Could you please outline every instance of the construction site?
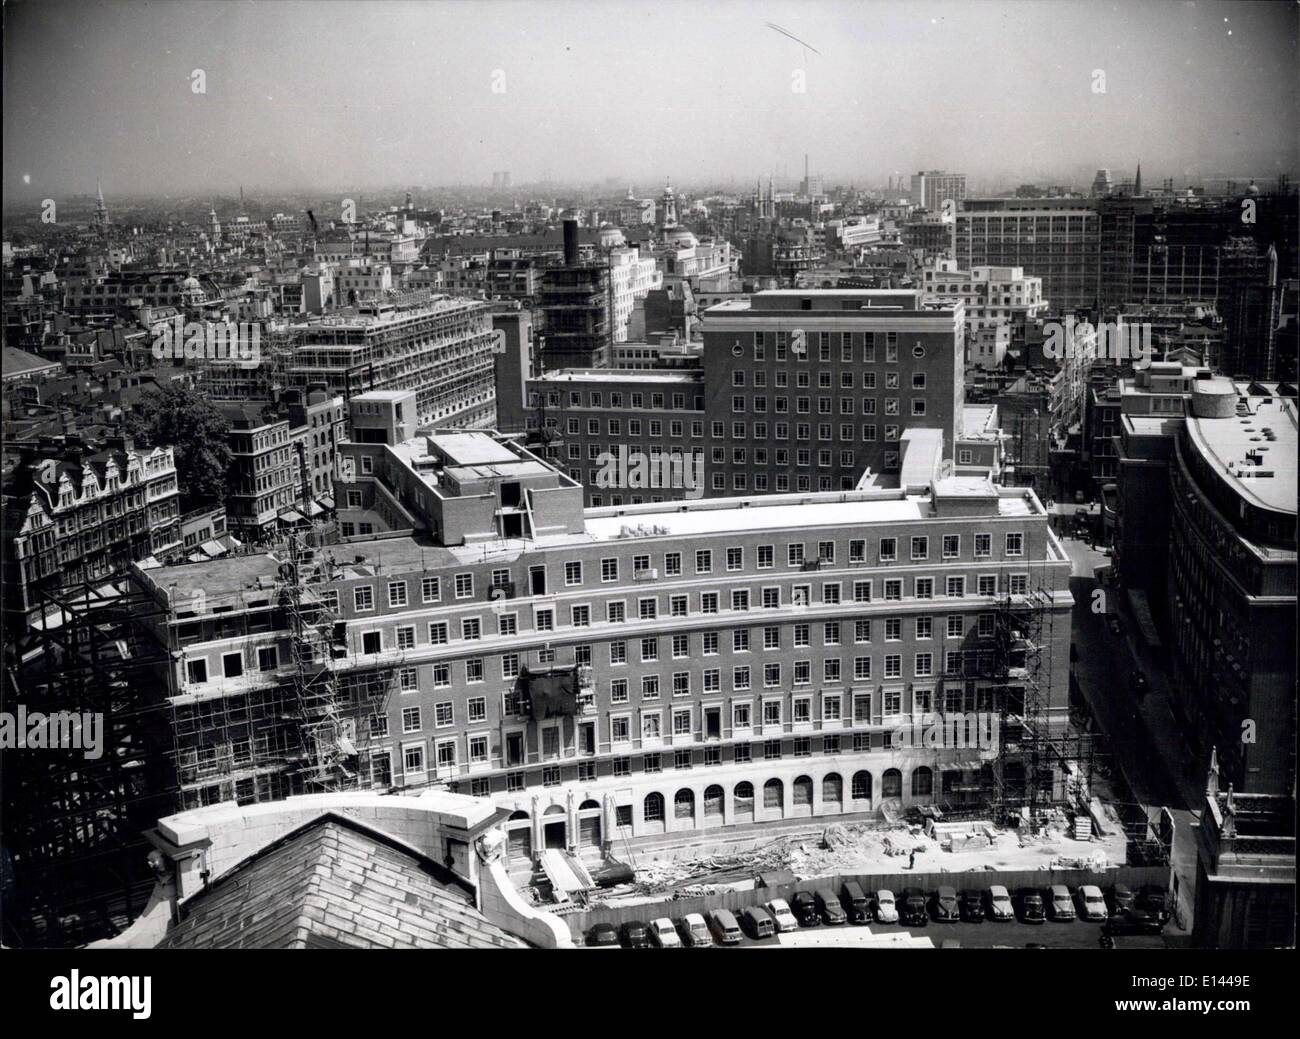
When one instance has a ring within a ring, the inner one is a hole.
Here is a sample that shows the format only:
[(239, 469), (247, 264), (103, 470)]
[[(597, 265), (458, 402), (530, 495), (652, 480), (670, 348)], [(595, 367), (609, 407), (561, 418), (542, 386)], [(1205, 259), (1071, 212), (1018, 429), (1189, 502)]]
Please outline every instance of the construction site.
[(885, 798), (872, 816), (837, 822), (826, 819), (784, 822), (690, 834), (634, 846), (625, 837), (597, 864), (548, 848), (530, 874), (516, 874), (516, 881), (533, 903), (566, 914), (751, 890), (762, 876), (781, 877), (791, 882), (852, 875), (890, 875), (913, 870), (926, 873), (978, 873), (1075, 870), (1098, 874), (1123, 866), (1167, 868), (1173, 839), (1166, 815), (1133, 802), (1120, 775), (1113, 775), (1101, 733), (1093, 732), (1072, 687), (1068, 713), (1052, 711), (1052, 626), (1055, 622), (1048, 592), (1040, 588), (1000, 601), (991, 648), (964, 653), (961, 675), (950, 675), (943, 684), (945, 713), (994, 710), (999, 718), (998, 750), (976, 769), (945, 769), (943, 748), (934, 750), (934, 772), (943, 778), (932, 803), (902, 806), (901, 798)]

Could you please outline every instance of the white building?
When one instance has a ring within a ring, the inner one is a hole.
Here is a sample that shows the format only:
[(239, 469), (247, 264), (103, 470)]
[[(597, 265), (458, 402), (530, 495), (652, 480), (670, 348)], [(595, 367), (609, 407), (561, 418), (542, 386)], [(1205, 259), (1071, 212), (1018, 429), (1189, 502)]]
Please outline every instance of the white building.
[(626, 342), (628, 338), (628, 325), (636, 301), (644, 299), (648, 292), (662, 287), (663, 275), (658, 269), (657, 262), (653, 256), (642, 257), (638, 248), (621, 247), (612, 249), (608, 254), (613, 305), (614, 342)]
[(1048, 308), (1048, 301), (1043, 298), (1041, 277), (1026, 275), (1021, 267), (997, 266), (975, 266), (968, 270), (960, 270), (954, 260), (938, 259), (922, 270), (922, 286), (925, 297), (935, 299), (963, 299), (966, 304), (966, 325), (968, 340), (973, 340), (980, 330), (1002, 325), (1012, 328), (1021, 328), (1041, 316)]

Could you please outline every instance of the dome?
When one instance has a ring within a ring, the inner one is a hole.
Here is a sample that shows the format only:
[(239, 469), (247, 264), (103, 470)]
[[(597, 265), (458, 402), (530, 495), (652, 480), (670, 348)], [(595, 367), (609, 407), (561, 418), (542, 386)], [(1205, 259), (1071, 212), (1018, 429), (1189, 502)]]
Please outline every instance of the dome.
[(606, 227), (600, 229), (598, 233), (599, 247), (606, 248), (620, 246), (626, 244), (626, 239), (624, 234), (621, 229), (614, 227)]
[(687, 227), (675, 227), (665, 231), (665, 242), (679, 248), (694, 246), (698, 244), (697, 238)]

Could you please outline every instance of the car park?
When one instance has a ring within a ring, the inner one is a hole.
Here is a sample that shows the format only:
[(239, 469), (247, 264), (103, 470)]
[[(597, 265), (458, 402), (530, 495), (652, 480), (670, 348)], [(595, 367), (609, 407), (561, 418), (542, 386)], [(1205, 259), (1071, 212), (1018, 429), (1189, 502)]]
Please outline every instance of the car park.
[(622, 932), (623, 943), (628, 948), (648, 948), (651, 944), (648, 927), (643, 921), (628, 921), (623, 925)]
[(739, 944), (742, 940), (743, 934), (735, 917), (729, 910), (719, 908), (710, 910), (706, 917), (710, 930), (714, 937), (720, 944), (727, 945)]
[(800, 891), (794, 893), (790, 901), (791, 909), (801, 927), (810, 927), (819, 926), (821, 919), (813, 894), (806, 891)]
[(1073, 902), (1068, 887), (1064, 885), (1053, 885), (1047, 890), (1045, 900), (1048, 911), (1052, 919), (1059, 922), (1072, 922), (1075, 918), (1075, 912)]
[(586, 939), (586, 945), (590, 947), (617, 947), (620, 943), (618, 929), (612, 923), (598, 923), (591, 928)]
[(777, 932), (785, 932), (797, 930), (799, 925), (787, 902), (783, 899), (774, 899), (766, 903), (765, 907), (773, 920)]
[(942, 886), (937, 889), (932, 897), (932, 902), (936, 920), (948, 922), (955, 921), (959, 918), (959, 905), (955, 888), (948, 886)]
[(960, 916), (963, 921), (975, 923), (983, 922), (985, 915), (983, 900), (979, 891), (974, 889), (965, 889), (959, 894)]
[(1025, 923), (1040, 924), (1045, 922), (1044, 904), (1042, 895), (1037, 889), (1029, 888), (1022, 888), (1017, 894), (1017, 899), (1020, 920)]
[(847, 914), (849, 922), (855, 924), (865, 924), (871, 921), (871, 909), (867, 897), (859, 884), (854, 881), (847, 881), (842, 885), (841, 894), (841, 902)]
[(687, 947), (706, 948), (714, 946), (712, 936), (703, 915), (695, 913), (685, 915), (681, 923), (681, 933), (684, 943)]
[(741, 914), (740, 921), (742, 928), (751, 938), (760, 939), (772, 937), (776, 932), (775, 924), (772, 918), (762, 906), (752, 906), (745, 909)]
[(1135, 929), (1158, 932), (1169, 919), (1165, 889), (1157, 885), (1147, 885), (1139, 890), (1130, 907), (1124, 915)]
[(682, 948), (682, 942), (670, 918), (663, 917), (652, 920), (649, 925), (649, 935), (651, 944), (656, 947), (663, 948)]
[(1001, 885), (991, 885), (984, 893), (985, 906), (988, 919), (999, 921), (1009, 921), (1014, 920), (1015, 914), (1010, 895), (1006, 887)]
[(904, 892), (899, 914), (902, 923), (907, 926), (925, 926), (928, 922), (928, 915), (925, 896), (923, 892), (917, 889), (909, 889)]
[(872, 900), (873, 915), (877, 922), (888, 924), (898, 923), (899, 917), (893, 893), (886, 889), (880, 889), (873, 893)]
[(1104, 921), (1109, 917), (1105, 901), (1100, 888), (1094, 885), (1084, 885), (1079, 888), (1077, 893), (1078, 913), (1080, 919), (1091, 921)]
[(815, 903), (820, 916), (824, 923), (829, 926), (841, 925), (847, 922), (847, 915), (832, 891), (824, 887), (814, 892)]

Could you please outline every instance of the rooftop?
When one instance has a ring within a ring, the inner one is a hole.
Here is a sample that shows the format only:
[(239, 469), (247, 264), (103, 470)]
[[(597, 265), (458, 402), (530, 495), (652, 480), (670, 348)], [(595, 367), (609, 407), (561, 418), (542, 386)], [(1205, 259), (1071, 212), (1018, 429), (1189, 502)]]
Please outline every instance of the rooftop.
[[(638, 369), (570, 369), (566, 368), (545, 373), (533, 381), (544, 382), (629, 382), (676, 384), (686, 384), (700, 381), (702, 377), (698, 370), (686, 369), (656, 370)], [(617, 344), (622, 347), (628, 344)]]
[(449, 434), (434, 434), (429, 439), (432, 445), (445, 456), (448, 464), (466, 466), (495, 463), (511, 463), (520, 461), (519, 456), (501, 444), (493, 437), (481, 432), (468, 431)]
[(1241, 398), (1249, 414), (1238, 413), (1231, 418), (1187, 418), (1187, 429), (1199, 452), (1246, 501), (1260, 508), (1296, 515), (1297, 509), (1297, 415), (1295, 402), (1281, 398)]
[(337, 816), (321, 816), (242, 862), (183, 905), (181, 920), (170, 930), (158, 948), (519, 948), (527, 945), (486, 919), (475, 907), (473, 893), (443, 867), (371, 829)]

